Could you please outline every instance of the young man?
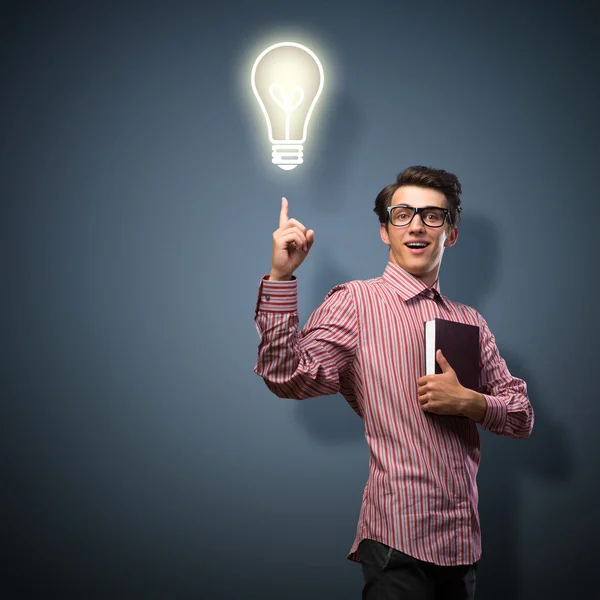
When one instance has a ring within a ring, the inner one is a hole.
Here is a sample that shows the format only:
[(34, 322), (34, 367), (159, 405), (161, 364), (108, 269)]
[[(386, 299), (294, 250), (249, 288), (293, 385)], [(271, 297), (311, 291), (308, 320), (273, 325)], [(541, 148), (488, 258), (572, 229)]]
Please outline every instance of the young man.
[[(470, 600), (474, 597), (476, 564), (482, 554), (476, 479), (480, 456), (477, 423), (496, 434), (517, 438), (529, 437), (534, 419), (525, 382), (511, 376), (485, 320), (475, 309), (449, 300), (440, 293), (438, 275), (444, 251), (457, 243), (462, 187), (454, 174), (421, 166), (406, 169), (376, 197), (374, 212), (379, 216), (381, 240), (389, 247), (389, 261), (381, 278), (336, 285), (298, 333), (297, 282), (293, 274), (303, 261), (314, 243), (314, 232), (288, 215), (288, 202), (282, 198), (279, 228), (273, 233), (272, 272), (261, 281), (255, 319), (261, 338), (255, 370), (278, 397), (301, 399), (340, 392), (363, 421), (370, 454), (369, 471), (356, 536), (348, 558), (362, 563), (364, 577), (363, 600)], [(424, 377), (424, 322), (438, 317), (480, 327), (480, 378), (478, 390), (463, 388), (441, 351), (435, 355), (443, 373)]]

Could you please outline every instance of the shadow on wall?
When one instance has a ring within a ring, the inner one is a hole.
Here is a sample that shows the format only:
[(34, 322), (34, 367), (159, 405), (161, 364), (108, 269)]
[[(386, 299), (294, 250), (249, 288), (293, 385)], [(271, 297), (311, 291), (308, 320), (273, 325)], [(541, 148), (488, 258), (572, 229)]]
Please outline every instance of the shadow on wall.
[(454, 301), (460, 302), (478, 309), (482, 306), (486, 295), (493, 291), (494, 284), (500, 273), (499, 242), (496, 232), (489, 220), (477, 215), (462, 216), (459, 226), (459, 234), (457, 242), (452, 248), (446, 249), (439, 275), (441, 293)]
[[(521, 600), (519, 567), (520, 563), (518, 525), (522, 500), (521, 485), (522, 477), (530, 475), (543, 478), (550, 482), (562, 482), (569, 478), (573, 468), (563, 428), (545, 413), (543, 399), (539, 390), (539, 377), (529, 369), (524, 360), (509, 348), (498, 348), (512, 374), (525, 380), (535, 414), (534, 429), (530, 438), (525, 440), (516, 440), (481, 431), (481, 463), (478, 478), (479, 504), (483, 541), (483, 555), (478, 570), (478, 595), (487, 600)], [(484, 313), (485, 296), (493, 291), (494, 283), (500, 273), (500, 243), (492, 221), (479, 216), (467, 216), (461, 220), (458, 243), (445, 254), (440, 276), (442, 293), (452, 299), (474, 307)]]
[(522, 500), (521, 484), (523, 477), (532, 476), (556, 484), (567, 481), (573, 473), (573, 464), (564, 429), (546, 413), (539, 385), (539, 377), (528, 368), (521, 357), (511, 351), (500, 348), (501, 353), (513, 375), (523, 379), (527, 382), (529, 396), (535, 412), (534, 429), (529, 439), (516, 440), (483, 432), (480, 470), (478, 478), (478, 485), (480, 493), (479, 504), (483, 541), (483, 554), (478, 570), (478, 591), (485, 600), (524, 600), (520, 590), (520, 568), (521, 560), (519, 542), (519, 511)]
[[(522, 358), (509, 349), (499, 349), (512, 374), (526, 381), (536, 417), (533, 434), (528, 440), (516, 440), (482, 431), (482, 461), (478, 479), (480, 494), (479, 507), (483, 533), (484, 553), (478, 569), (478, 590), (481, 597), (490, 600), (520, 600), (519, 545), (518, 525), (522, 500), (520, 484), (523, 476), (540, 477), (549, 482), (563, 482), (571, 476), (573, 465), (566, 441), (564, 429), (545, 412), (539, 390), (539, 377), (529, 369)], [(490, 220), (477, 216), (462, 218), (459, 242), (445, 256), (441, 279), (441, 290), (446, 296), (479, 309), (486, 294), (490, 293), (500, 269), (498, 237)], [(363, 423), (339, 395), (317, 398), (296, 403), (296, 417), (307, 433), (320, 444), (331, 445), (356, 442), (365, 438)], [(312, 305), (317, 306), (333, 286), (349, 280), (348, 274), (330, 258), (331, 254), (323, 253), (327, 257), (318, 265)]]

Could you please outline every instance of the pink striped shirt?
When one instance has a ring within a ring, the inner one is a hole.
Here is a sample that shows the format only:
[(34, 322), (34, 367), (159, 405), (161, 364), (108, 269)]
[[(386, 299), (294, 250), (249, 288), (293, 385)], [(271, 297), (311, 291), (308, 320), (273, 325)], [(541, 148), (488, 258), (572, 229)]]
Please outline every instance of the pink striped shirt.
[(437, 317), (480, 326), (480, 391), (489, 403), (481, 428), (517, 439), (529, 436), (535, 420), (524, 380), (511, 376), (485, 320), (475, 309), (440, 296), (438, 281), (431, 288), (390, 261), (381, 277), (335, 286), (298, 333), (297, 280), (279, 282), (261, 281), (255, 321), (261, 338), (255, 370), (273, 393), (282, 398), (305, 399), (339, 392), (364, 421), (369, 453), (369, 475), (363, 495), (356, 537), (347, 558), (358, 561), (358, 544), (365, 538), (376, 540), (421, 560), (445, 566), (475, 563), (482, 556), (476, 478), (480, 456), (479, 434), (475, 423), (466, 418), (425, 413), (419, 405), (417, 380), (424, 375), (424, 322)]

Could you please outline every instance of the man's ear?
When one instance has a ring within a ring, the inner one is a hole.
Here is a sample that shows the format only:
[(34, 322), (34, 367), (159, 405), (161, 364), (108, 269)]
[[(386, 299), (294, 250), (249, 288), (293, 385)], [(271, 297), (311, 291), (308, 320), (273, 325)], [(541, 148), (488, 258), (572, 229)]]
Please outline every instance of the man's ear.
[(456, 242), (458, 238), (458, 228), (456, 227), (451, 227), (448, 235), (445, 241), (444, 242), (444, 247), (447, 248), (452, 247)]
[(383, 242), (385, 245), (390, 246), (391, 245), (389, 239), (387, 228), (385, 223), (380, 223), (380, 235)]

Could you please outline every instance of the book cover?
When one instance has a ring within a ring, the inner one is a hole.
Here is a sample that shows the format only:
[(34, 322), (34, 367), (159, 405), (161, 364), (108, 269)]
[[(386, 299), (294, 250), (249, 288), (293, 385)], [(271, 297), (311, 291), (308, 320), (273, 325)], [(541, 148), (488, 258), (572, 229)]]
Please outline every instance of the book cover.
[(425, 322), (425, 343), (426, 375), (443, 373), (435, 358), (436, 350), (440, 349), (449, 363), (456, 373), (458, 379), (462, 386), (477, 391), (479, 386), (479, 327), (467, 324), (438, 318)]

